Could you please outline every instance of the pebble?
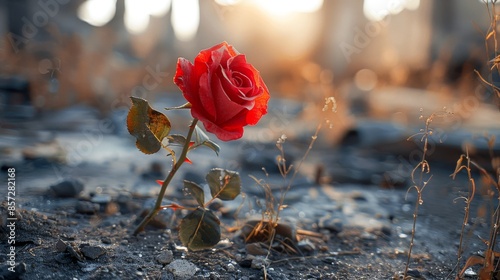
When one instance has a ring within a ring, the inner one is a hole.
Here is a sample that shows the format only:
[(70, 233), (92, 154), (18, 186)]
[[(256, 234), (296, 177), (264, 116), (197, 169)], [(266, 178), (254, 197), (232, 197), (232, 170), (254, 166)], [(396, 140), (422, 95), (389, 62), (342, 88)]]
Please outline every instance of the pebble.
[[(170, 209), (165, 209), (160, 211), (159, 211), (157, 215), (149, 222), (148, 226), (150, 226), (159, 229), (166, 229), (171, 222), (172, 217), (174, 213), (174, 210)], [(149, 199), (145, 201), (143, 205), (143, 209), (141, 215), (138, 219), (141, 220), (146, 216), (154, 205), (155, 205), (156, 199)], [(172, 203), (174, 202), (167, 199), (163, 199), (162, 201), (162, 205), (167, 205)]]
[(178, 260), (180, 259), (172, 261), (167, 267), (167, 270), (171, 272), (175, 276), (173, 277), (186, 278), (193, 277), (194, 275), (198, 270), (198, 268), (192, 263), (186, 260)]
[(267, 248), (264, 248), (261, 243), (255, 242), (257, 243), (250, 243), (245, 246), (245, 248), (248, 254), (255, 255), (266, 255), (268, 252)]
[[(90, 272), (95, 270), (99, 267), (101, 266), (99, 265), (94, 263), (92, 264), (87, 264), (81, 267), (81, 271), (86, 272)], [(79, 264), (80, 266), (80, 263)]]
[(241, 266), (243, 268), (250, 268), (252, 265), (252, 259), (248, 258), (246, 258), (239, 262), (239, 266)]
[(256, 269), (261, 269), (265, 266), (269, 265), (270, 264), (270, 260), (269, 260), (264, 257), (260, 256), (256, 256), (252, 261), (251, 264), (251, 268)]
[(17, 279), (21, 279), (23, 274), (26, 272), (26, 264), (23, 262), (21, 262), (15, 266), (14, 271), (16, 272), (12, 272), (8, 270), (9, 266), (3, 266), (0, 270), (0, 279), (10, 280)]
[(71, 180), (66, 180), (51, 186), (50, 187), (51, 190), (56, 197), (65, 198), (77, 197), (84, 189), (84, 187), (83, 183), (77, 180), (69, 179)]
[(56, 244), (55, 246), (57, 251), (60, 252), (65, 252), (67, 249), (67, 243), (60, 239), (59, 239)]
[(316, 250), (316, 246), (308, 239), (304, 239), (300, 241), (299, 240), (298, 245), (299, 248), (302, 252), (306, 252), (310, 253), (315, 251)]
[(171, 263), (173, 260), (173, 253), (171, 250), (167, 250), (163, 252), (156, 256), (156, 261), (161, 264), (163, 265)]
[(102, 243), (105, 244), (112, 244), (113, 242), (111, 238), (107, 237), (102, 237), (101, 240)]
[(97, 194), (99, 195), (95, 195), (91, 198), (91, 202), (101, 204), (106, 204), (110, 202), (111, 202), (111, 195), (107, 194)]
[(72, 244), (68, 244), (67, 249), (71, 256), (81, 262), (85, 261), (83, 256), (77, 247), (73, 246)]
[(377, 236), (374, 234), (367, 232), (363, 232), (360, 237), (364, 240), (367, 241), (373, 241), (377, 240)]
[(228, 272), (234, 272), (236, 271), (236, 267), (233, 265), (235, 264), (229, 263), (226, 268)]
[(82, 246), (80, 249), (81, 253), (86, 257), (93, 260), (98, 258), (106, 253), (106, 251), (103, 247), (97, 246), (92, 246), (86, 245), (88, 246)]
[(58, 253), (54, 258), (55, 261), (61, 264), (67, 264), (72, 262), (73, 260), (73, 259), (70, 253)]
[(318, 221), (318, 225), (320, 229), (325, 229), (331, 232), (332, 233), (340, 233), (343, 229), (343, 223), (341, 219), (339, 218), (334, 218), (327, 216), (322, 218)]
[(90, 214), (90, 215), (94, 214), (98, 212), (100, 208), (99, 204), (94, 203), (87, 201), (78, 201), (76, 204), (75, 209), (77, 213), (84, 214)]

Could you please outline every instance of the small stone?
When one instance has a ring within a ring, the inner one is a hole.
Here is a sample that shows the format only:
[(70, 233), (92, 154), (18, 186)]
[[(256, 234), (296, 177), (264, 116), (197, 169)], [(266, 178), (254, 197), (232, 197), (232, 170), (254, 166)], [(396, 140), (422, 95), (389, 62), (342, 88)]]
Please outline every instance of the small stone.
[(75, 209), (77, 213), (83, 214), (87, 214), (91, 215), (96, 213), (98, 212), (100, 208), (99, 204), (97, 204), (87, 201), (78, 201), (76, 204)]
[(252, 259), (243, 259), (243, 260), (239, 262), (239, 266), (241, 266), (243, 268), (250, 268), (252, 265)]
[(321, 229), (325, 229), (331, 232), (332, 233), (340, 233), (343, 229), (343, 223), (341, 219), (337, 218), (327, 217), (323, 217), (325, 218), (320, 219), (318, 223), (319, 228)]
[(163, 265), (171, 263), (173, 260), (173, 253), (171, 250), (167, 250), (163, 252), (156, 256), (156, 261), (161, 264)]
[(251, 268), (256, 269), (261, 269), (265, 266), (270, 264), (270, 261), (264, 257), (258, 256), (252, 260), (251, 264)]
[(59, 239), (56, 244), (55, 246), (57, 251), (60, 252), (65, 252), (67, 249), (67, 243), (60, 239)]
[(91, 202), (101, 204), (106, 204), (110, 202), (111, 200), (111, 195), (107, 194), (100, 194), (96, 195), (91, 198)]
[[(174, 212), (175, 211), (169, 208), (160, 211), (154, 217), (148, 224), (148, 226), (153, 227), (159, 229), (166, 229), (171, 222)], [(138, 222), (139, 221), (146, 217), (149, 212), (156, 203), (156, 199), (150, 199), (145, 201), (143, 205), (143, 209), (141, 214), (138, 218)], [(168, 205), (174, 202), (166, 199), (162, 199), (162, 205)]]
[(73, 259), (70, 253), (58, 253), (54, 258), (56, 262), (60, 263), (61, 264), (67, 264), (72, 262), (73, 260)]
[(81, 268), (82, 271), (85, 272), (91, 272), (97, 269), (98, 267), (99, 269), (99, 265), (94, 263), (93, 264), (89, 264)]
[(26, 272), (26, 265), (24, 262), (20, 262), (19, 264), (14, 267), (14, 272), (8, 270), (9, 266), (3, 266), (0, 270), (0, 279), (10, 280), (19, 279), (23, 279), (22, 275)]
[(236, 271), (236, 267), (233, 265), (235, 264), (229, 263), (226, 268), (228, 272), (234, 272)]
[(265, 255), (268, 253), (268, 249), (264, 248), (261, 243), (250, 243), (246, 245), (245, 248), (248, 254), (255, 255)]
[(84, 187), (83, 183), (77, 180), (66, 180), (51, 186), (50, 187), (51, 190), (56, 197), (65, 198), (77, 197), (82, 191), (83, 191)]
[(68, 244), (67, 249), (71, 256), (81, 262), (85, 261), (83, 256), (77, 247), (76, 247), (72, 244)]
[(106, 253), (106, 251), (103, 247), (97, 246), (88, 246), (88, 245), (80, 248), (81, 253), (86, 257), (93, 260), (98, 258)]
[(364, 194), (360, 192), (355, 191), (351, 194), (351, 198), (356, 201), (367, 201), (367, 199)]
[(173, 272), (171, 273), (175, 276), (173, 277), (186, 278), (193, 277), (194, 275), (198, 270), (198, 268), (192, 263), (186, 260), (174, 260), (166, 267), (168, 271)]
[(304, 239), (300, 241), (299, 240), (298, 245), (299, 249), (304, 252), (308, 252), (310, 253), (315, 251), (316, 250), (316, 246), (308, 239)]
[(377, 236), (371, 233), (365, 232), (363, 232), (360, 237), (364, 240), (367, 241), (373, 241), (377, 240)]
[(110, 239), (112, 238), (106, 237), (102, 237), (101, 240), (102, 243), (105, 244), (111, 244), (114, 242)]

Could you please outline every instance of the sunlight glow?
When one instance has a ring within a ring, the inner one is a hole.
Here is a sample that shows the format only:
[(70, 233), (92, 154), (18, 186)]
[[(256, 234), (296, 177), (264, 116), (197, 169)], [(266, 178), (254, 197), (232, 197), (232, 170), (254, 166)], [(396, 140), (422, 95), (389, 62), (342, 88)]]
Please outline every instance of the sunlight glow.
[(160, 0), (162, 1), (154, 0), (137, 0), (137, 2), (141, 2), (144, 6), (146, 6), (148, 11), (150, 15), (159, 17), (164, 15), (167, 14), (170, 9), (171, 4), (171, 0)]
[(225, 6), (229, 6), (238, 4), (241, 0), (215, 0), (215, 1), (218, 5)]
[(369, 69), (360, 69), (355, 75), (354, 80), (357, 87), (362, 90), (366, 91), (370, 91), (374, 89), (378, 81), (377, 74), (373, 71)]
[(192, 39), (196, 35), (198, 28), (200, 20), (200, 9), (198, 0), (172, 0), (172, 11), (171, 20), (173, 29), (176, 37), (181, 41), (188, 41)]
[(318, 11), (322, 7), (324, 0), (263, 0), (259, 0), (255, 2), (264, 10), (272, 15), (284, 15), (292, 13), (312, 13)]
[[(137, 34), (142, 32), (149, 26), (150, 16), (162, 16), (169, 12), (171, 4), (171, 0), (164, 0), (160, 1), (154, 0), (125, 0), (125, 8), (124, 23), (128, 31), (133, 34)], [(78, 9), (78, 17), (92, 25), (97, 26), (102, 26), (109, 22), (114, 16), (116, 12), (116, 0), (87, 0), (80, 5)]]
[(150, 15), (148, 10), (148, 6), (136, 0), (125, 0), (125, 5), (126, 9), (125, 10), (124, 21), (126, 29), (132, 34), (137, 34), (141, 33), (148, 27), (150, 19)]
[(102, 26), (109, 22), (114, 16), (116, 11), (116, 0), (88, 0), (80, 5), (77, 11), (77, 14), (80, 19), (94, 26)]
[(383, 19), (390, 14), (394, 15), (399, 13), (405, 9), (412, 10), (416, 10), (420, 5), (420, 0), (401, 0), (397, 1), (389, 0), (364, 0), (363, 11), (366, 18), (372, 21), (379, 21)]

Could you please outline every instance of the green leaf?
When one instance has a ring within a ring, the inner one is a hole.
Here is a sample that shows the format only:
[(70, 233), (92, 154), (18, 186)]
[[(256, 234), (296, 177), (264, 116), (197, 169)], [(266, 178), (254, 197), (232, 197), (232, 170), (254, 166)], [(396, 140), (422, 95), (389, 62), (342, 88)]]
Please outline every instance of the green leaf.
[(211, 248), (217, 244), (220, 240), (221, 233), (220, 232), (220, 221), (212, 212), (199, 206), (198, 208), (184, 217), (180, 223), (179, 236), (182, 243), (185, 246), (190, 250), (195, 251)]
[(157, 152), (161, 147), (161, 142), (168, 134), (171, 128), (171, 124), (168, 118), (163, 114), (151, 108), (147, 101), (143, 99), (135, 97), (131, 97), (132, 105), (127, 116), (127, 126), (129, 133), (136, 138), (136, 145), (140, 151), (146, 154), (152, 154)]
[(199, 186), (199, 185), (195, 183), (190, 181), (184, 180), (184, 186), (187, 191), (195, 198), (199, 205), (199, 206), (203, 207), (204, 205), (204, 196), (205, 196), (203, 188)]
[(194, 137), (195, 145), (191, 148), (194, 148), (200, 146), (206, 146), (211, 149), (212, 149), (218, 156), (220, 151), (220, 146), (214, 142), (210, 140), (206, 133), (200, 128), (196, 125), (194, 135), (196, 136)]
[(241, 180), (238, 172), (225, 170), (219, 168), (215, 168), (210, 170), (206, 177), (206, 180), (210, 188), (211, 194), (213, 198), (218, 198), (222, 200), (232, 200), (236, 198), (240, 194), (241, 190)]

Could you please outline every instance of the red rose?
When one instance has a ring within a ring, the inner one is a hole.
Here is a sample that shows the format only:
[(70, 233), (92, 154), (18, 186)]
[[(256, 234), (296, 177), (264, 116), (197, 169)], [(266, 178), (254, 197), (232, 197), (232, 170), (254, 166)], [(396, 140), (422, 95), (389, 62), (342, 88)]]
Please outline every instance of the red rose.
[(203, 123), (206, 130), (216, 135), (220, 139), (226, 141), (242, 138), (243, 132), (243, 127), (247, 125), (255, 125), (267, 111), (267, 105), (269, 98), (269, 92), (259, 73), (251, 64), (247, 63), (245, 55), (238, 53), (230, 44), (222, 43), (200, 52), (195, 59), (193, 64), (183, 57), (178, 60), (176, 73), (174, 77), (174, 82), (181, 90), (185, 98), (191, 105), (191, 113), (193, 117), (198, 119)]

